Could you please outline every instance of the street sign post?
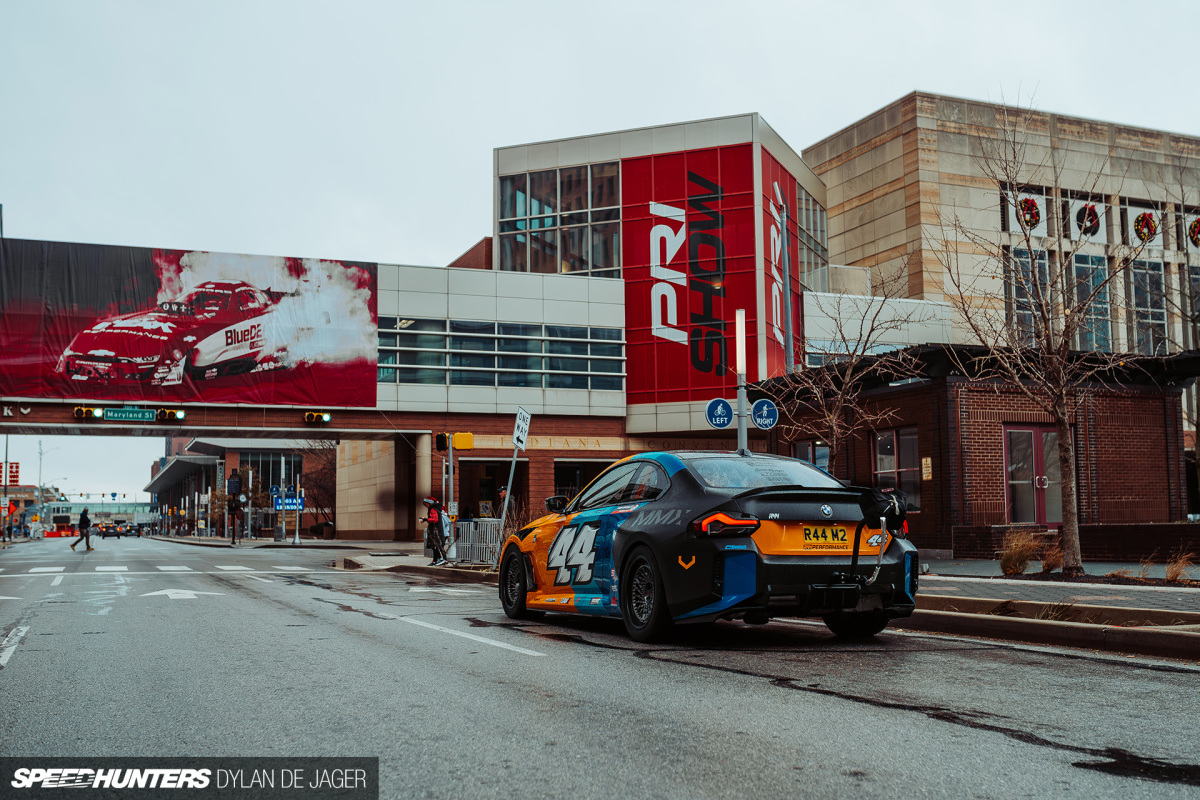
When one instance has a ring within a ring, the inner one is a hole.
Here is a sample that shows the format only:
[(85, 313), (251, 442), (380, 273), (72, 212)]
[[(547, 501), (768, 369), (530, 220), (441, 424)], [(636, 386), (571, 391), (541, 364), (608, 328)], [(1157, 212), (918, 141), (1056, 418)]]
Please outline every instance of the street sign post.
[(733, 420), (733, 412), (731, 403), (721, 398), (717, 398), (709, 401), (706, 407), (705, 413), (708, 424), (712, 427), (718, 429), (724, 429), (730, 426)]
[(498, 569), (504, 535), (508, 504), (512, 491), (512, 484), (518, 452), (525, 450), (531, 423), (531, 414), (522, 407), (518, 407), (517, 411), (512, 439), (514, 447), (501, 515), (500, 538), (501, 546), (497, 547), (495, 564)]
[(751, 411), (751, 417), (753, 422), (759, 429), (768, 430), (772, 428), (777, 424), (779, 417), (779, 410), (775, 403), (769, 399), (760, 399), (753, 404)]

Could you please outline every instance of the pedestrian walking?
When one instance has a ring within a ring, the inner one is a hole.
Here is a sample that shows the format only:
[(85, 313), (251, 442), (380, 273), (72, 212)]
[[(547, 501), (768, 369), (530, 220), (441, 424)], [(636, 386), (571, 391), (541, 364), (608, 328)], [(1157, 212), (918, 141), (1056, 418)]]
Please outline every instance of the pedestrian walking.
[(445, 514), (437, 498), (431, 496), (424, 498), (423, 503), (427, 509), (427, 515), (420, 521), (427, 522), (426, 535), (428, 547), (433, 551), (433, 559), (430, 563), (431, 566), (447, 564), (444, 536)]
[(73, 551), (81, 540), (86, 542), (86, 551), (91, 551), (95, 549), (90, 546), (90, 532), (91, 522), (88, 514), (88, 510), (85, 506), (80, 515), (78, 528), (80, 532), (79, 538), (70, 546)]

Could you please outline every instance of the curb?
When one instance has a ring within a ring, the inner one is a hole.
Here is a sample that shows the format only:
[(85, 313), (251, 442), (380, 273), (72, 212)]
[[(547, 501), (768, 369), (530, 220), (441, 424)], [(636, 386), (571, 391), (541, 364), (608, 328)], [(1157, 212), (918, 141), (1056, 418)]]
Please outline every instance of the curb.
[(155, 536), (149, 536), (150, 539), (184, 545), (200, 547), (231, 549), (304, 549), (337, 550), (352, 550), (363, 549), (353, 545), (344, 545), (308, 544), (302, 543), (298, 545), (287, 543), (247, 543), (243, 540), (237, 547), (232, 547), (228, 543), (197, 541), (184, 538), (174, 538)]
[[(1118, 627), (1178, 627), (1188, 625), (1200, 625), (1200, 613), (1184, 611), (1117, 606), (1102, 606), (1009, 599), (946, 596), (933, 594), (917, 594), (917, 610), (938, 611), (993, 616), (1018, 619), (1069, 622)], [(1058, 615), (1047, 620), (1040, 615), (1049, 613)]]
[(903, 630), (968, 635), (1032, 643), (1195, 660), (1200, 659), (1200, 633), (1143, 627), (1122, 627), (994, 616), (983, 614), (925, 610), (916, 610), (910, 618), (893, 620), (892, 627)]
[(375, 572), (388, 572), (400, 574), (420, 574), (443, 578), (452, 578), (459, 582), (492, 585), (498, 587), (498, 575), (495, 573), (460, 567), (437, 567), (417, 565), (397, 565)]

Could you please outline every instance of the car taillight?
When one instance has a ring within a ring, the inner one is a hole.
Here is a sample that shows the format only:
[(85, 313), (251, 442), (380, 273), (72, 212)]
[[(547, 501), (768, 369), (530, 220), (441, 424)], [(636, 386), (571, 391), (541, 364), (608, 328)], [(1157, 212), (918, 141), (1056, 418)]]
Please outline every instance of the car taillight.
[(723, 512), (717, 512), (693, 521), (691, 528), (694, 533), (711, 536), (748, 536), (760, 527), (760, 521), (752, 517), (735, 517)]

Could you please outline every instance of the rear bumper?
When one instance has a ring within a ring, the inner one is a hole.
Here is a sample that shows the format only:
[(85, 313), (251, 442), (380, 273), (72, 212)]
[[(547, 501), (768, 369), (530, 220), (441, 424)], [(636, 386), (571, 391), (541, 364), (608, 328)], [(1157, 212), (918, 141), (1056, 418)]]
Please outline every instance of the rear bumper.
[(862, 559), (852, 575), (849, 556), (765, 556), (753, 551), (723, 554), (714, 566), (711, 593), (690, 603), (691, 609), (680, 608), (673, 616), (679, 622), (699, 622), (746, 617), (761, 619), (778, 616), (816, 616), (838, 612), (881, 611), (893, 618), (910, 616), (914, 610), (920, 559), (916, 549), (908, 540), (894, 539), (885, 554), (876, 579), (868, 584), (877, 564), (877, 558)]

